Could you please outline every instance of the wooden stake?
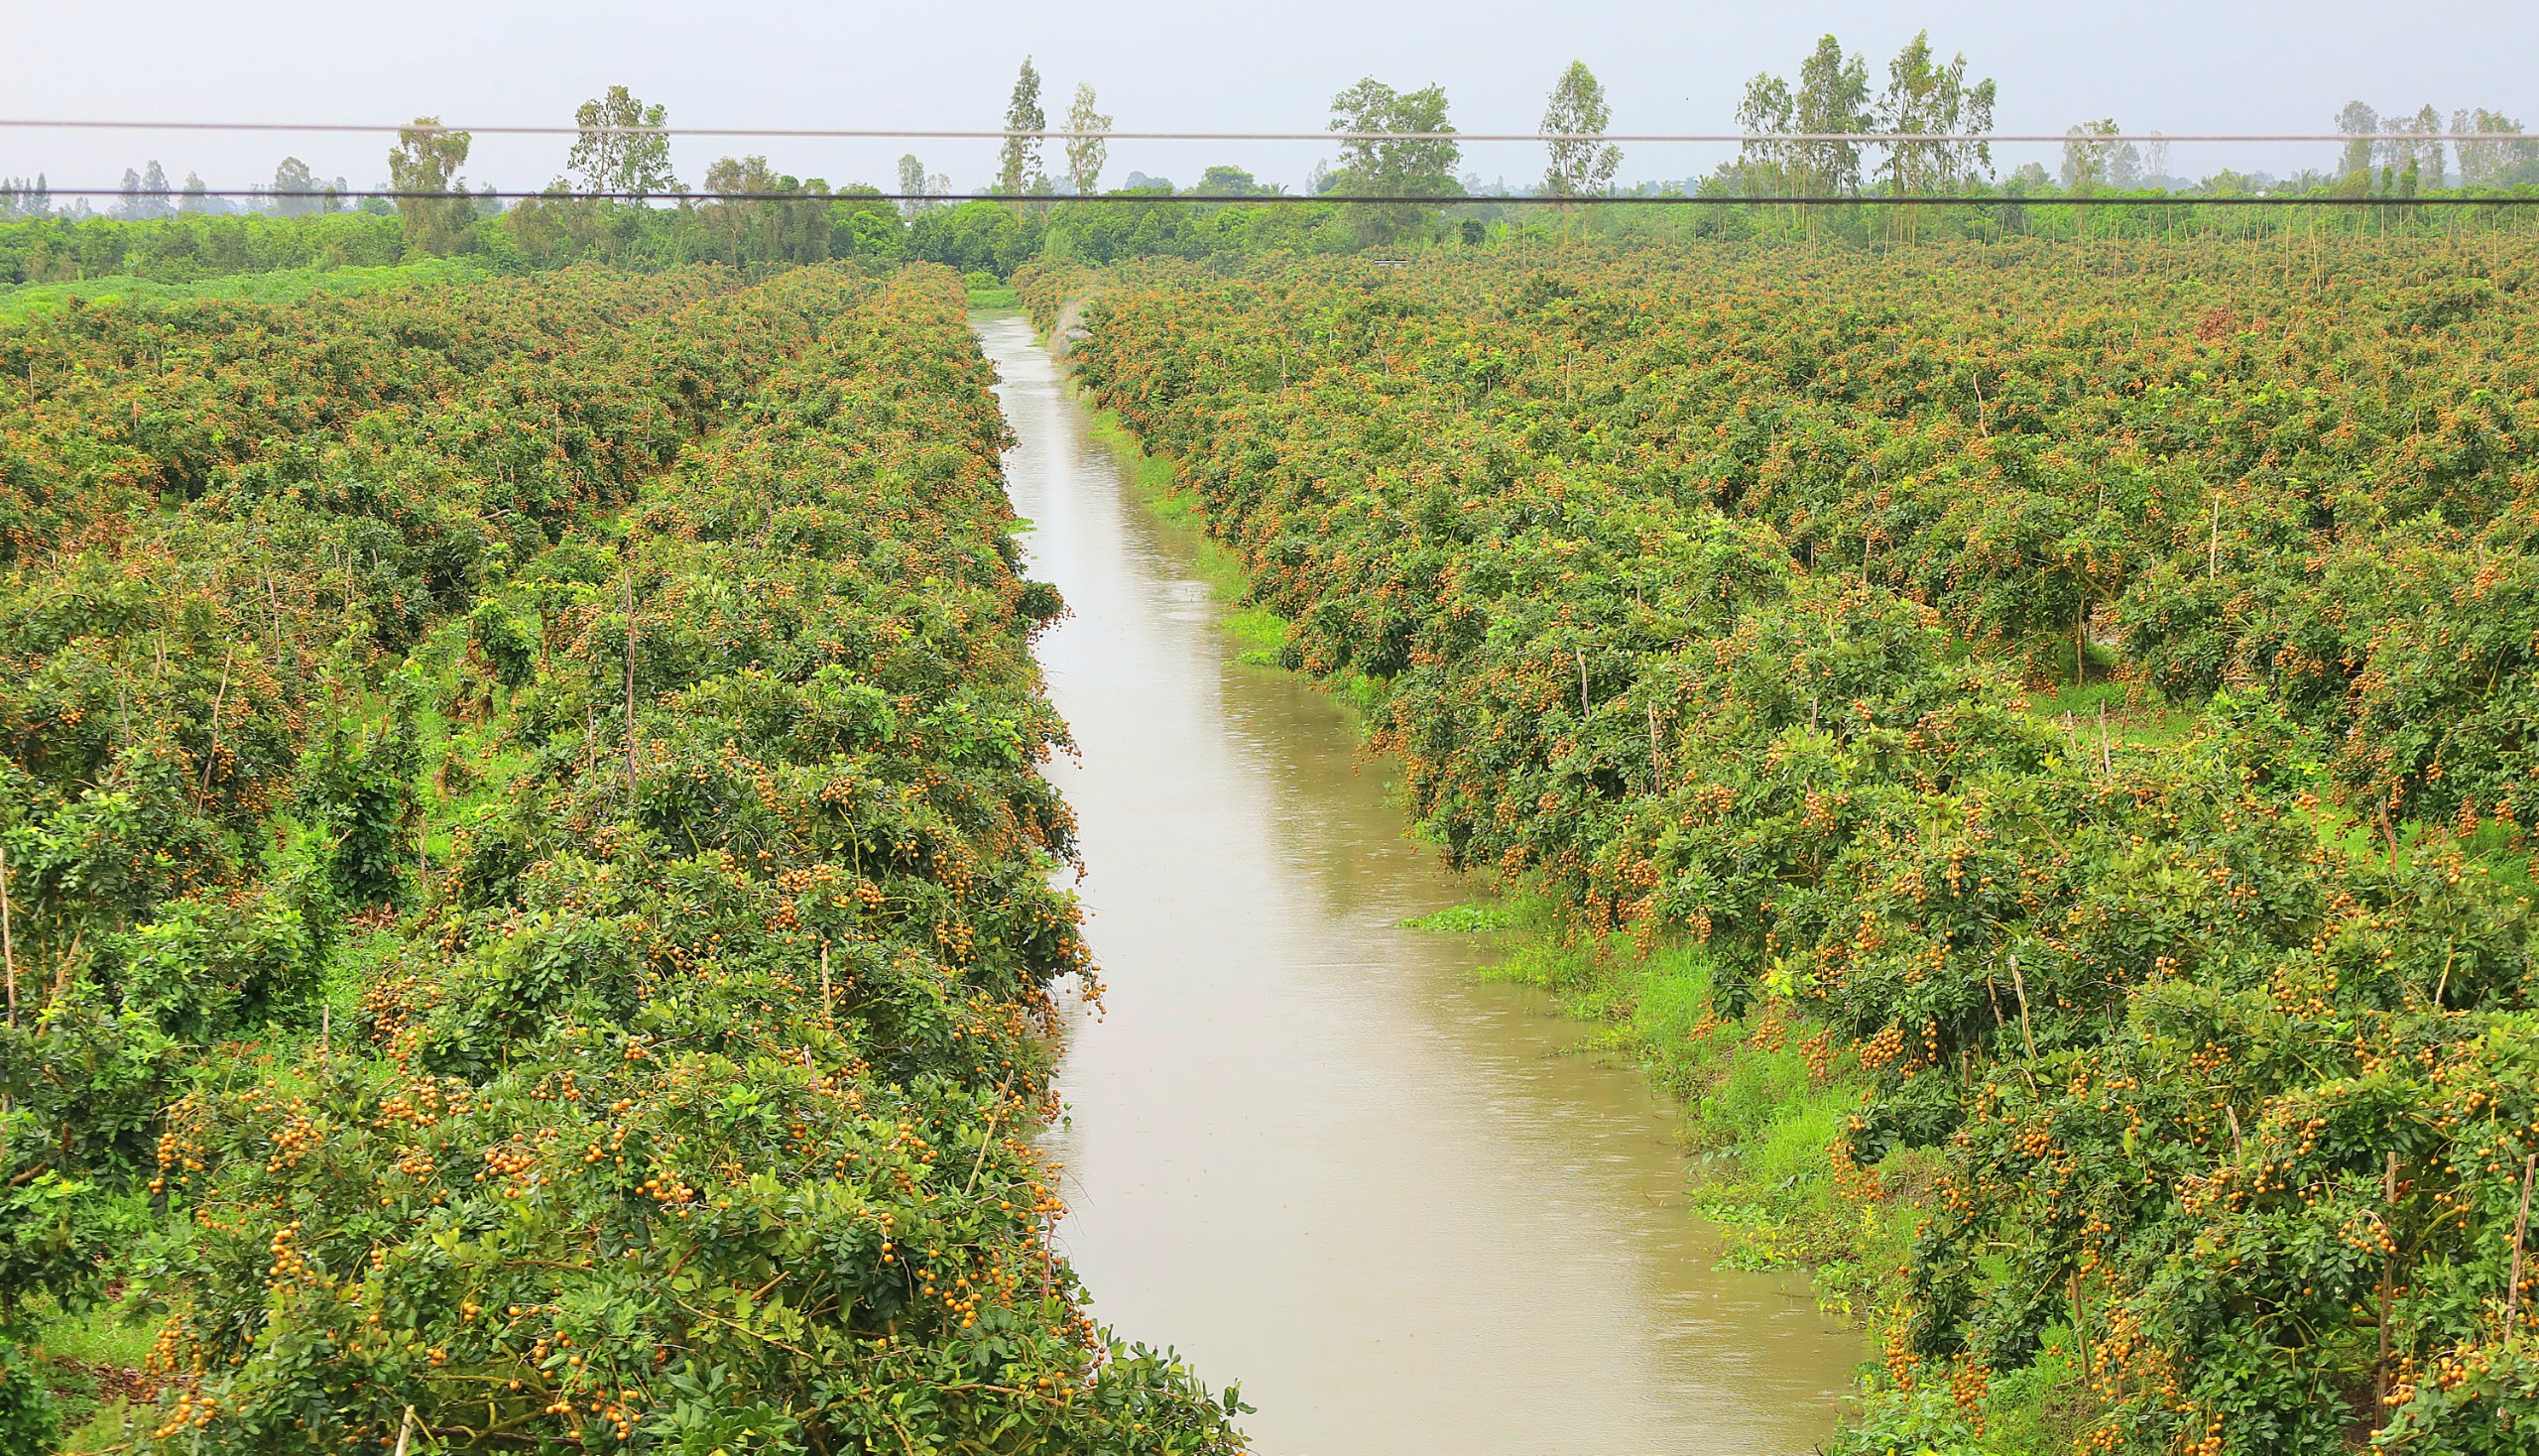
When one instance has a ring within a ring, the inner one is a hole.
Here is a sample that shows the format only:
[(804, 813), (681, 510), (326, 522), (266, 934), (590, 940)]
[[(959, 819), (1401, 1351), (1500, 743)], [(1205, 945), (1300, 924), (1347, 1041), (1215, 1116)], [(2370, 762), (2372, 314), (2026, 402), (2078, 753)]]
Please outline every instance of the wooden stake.
[(825, 941), (820, 946), (819, 965), (823, 1013), (827, 1015), (832, 1013), (832, 999), (829, 963), (829, 947)]
[[(2394, 1252), (2385, 1255), (2379, 1284), (2378, 1351), (2375, 1373), (2375, 1402), (2372, 1423), (2375, 1432), (2385, 1420), (2389, 1382), (2390, 1344), (2390, 1321), (2394, 1279)], [(2394, 1213), (2399, 1162), (2399, 1155), (2394, 1150), (2386, 1153), (2384, 1177), (2384, 1209)], [(2393, 1240), (2385, 1214), (2382, 1221), (2383, 1235)]]
[(17, 1025), (18, 1003), (17, 975), (15, 965), (7, 865), (4, 848), (0, 848), (0, 960), (5, 960), (6, 983), (7, 1023), (12, 1029)]
[(2525, 1157), (2525, 1170), (2512, 1245), (2504, 1322), (2507, 1342), (2516, 1338), (2516, 1320), (2519, 1274), (2531, 1201), (2533, 1171), (2539, 1168), (2539, 1154), (2532, 1154)]
[(630, 813), (634, 807), (637, 791), (636, 708), (634, 677), (636, 632), (630, 558), (624, 568), (624, 595), (626, 626), (626, 644), (624, 677), (626, 723), (626, 768)]
[(2208, 567), (2208, 579), (2218, 578), (2218, 523), (2221, 495), (2217, 490), (2212, 501), (2211, 533), (2209, 543)]
[(408, 1456), (409, 1445), (415, 1421), (414, 1407), (410, 1404), (405, 1409), (395, 1450), (394, 1456)]
[(1582, 720), (1590, 714), (1588, 673), (1582, 647), (1574, 649), (1579, 671)]
[(2021, 1016), (2022, 1036), (2027, 1059), (2032, 1062), (2036, 1054), (2034, 1049), (2028, 1003), (2024, 991), (2023, 980), (2014, 954), (2007, 958)]
[(54, 988), (48, 1002), (49, 1008), (60, 1004), (66, 996), (76, 956), (84, 932), (84, 928), (74, 931), (72, 940), (58, 969)]
[(2112, 748), (2107, 728), (2104, 698), (2097, 706), (2099, 732), (2102, 742), (2102, 761), (2103, 773), (2112, 774)]
[(2083, 1297), (2078, 1267), (2069, 1272), (2068, 1288), (2072, 1309), (2076, 1352), (2080, 1363), (2082, 1380), (2086, 1384), (2092, 1376), (2093, 1368), (2086, 1328), (2086, 1307)]
[(207, 796), (210, 779), (217, 756), (220, 716), (225, 700), (225, 691), (236, 645), (233, 639), (228, 647), (209, 722), (210, 742), (206, 752), (201, 779), (201, 792)]

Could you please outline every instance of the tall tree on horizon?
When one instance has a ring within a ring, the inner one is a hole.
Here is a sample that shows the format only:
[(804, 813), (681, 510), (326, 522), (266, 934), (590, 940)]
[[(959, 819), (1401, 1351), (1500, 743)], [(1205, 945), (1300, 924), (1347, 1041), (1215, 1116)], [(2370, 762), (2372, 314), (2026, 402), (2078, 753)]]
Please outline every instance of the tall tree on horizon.
[(1735, 119), (1739, 130), (1745, 137), (1733, 171), (1740, 190), (1748, 195), (1784, 193), (1790, 189), (1795, 154), (1794, 144), (1775, 139), (1792, 131), (1793, 99), (1785, 79), (1760, 71), (1748, 82)]
[(2338, 131), (2350, 138), (2345, 147), (2339, 170), (2342, 177), (2367, 176), (2372, 172), (2374, 147), (2369, 137), (2378, 130), (2378, 117), (2374, 108), (2355, 99), (2340, 109), (2336, 121)]
[(426, 116), (400, 130), (398, 144), (389, 155), (391, 189), (402, 194), (395, 203), (405, 223), (405, 238), (409, 250), (435, 255), (454, 251), (466, 241), (473, 221), (473, 205), (458, 175), (469, 154), (472, 140), (470, 133), (443, 128), (436, 117)]
[(2429, 103), (2420, 107), (2413, 117), (2388, 124), (2388, 130), (2413, 134), (2410, 138), (2383, 144), (2388, 150), (2388, 163), (2403, 179), (2402, 184), (2408, 191), (2438, 189), (2445, 183), (2445, 148), (2439, 137), (2445, 129), (2441, 114)]
[(1045, 114), (1040, 103), (1041, 78), (1028, 56), (1023, 62), (1005, 116), (1007, 137), (1001, 149), (998, 191), (1017, 196), (1047, 189), (1046, 178), (1041, 169), (1041, 139), (1037, 134), (1046, 130)]
[(1622, 154), (1619, 147), (1600, 140), (1611, 118), (1604, 88), (1582, 61), (1573, 60), (1550, 93), (1540, 128), (1547, 136), (1548, 165), (1543, 185), (1548, 196), (1569, 197), (1602, 195), (1610, 190)]
[[(1433, 84), (1416, 91), (1401, 92), (1369, 76), (1333, 97), (1329, 130), (1346, 134), (1341, 146), (1342, 165), (1332, 177), (1333, 185), (1342, 190), (1401, 197), (1451, 197), (1463, 192), (1453, 171), (1460, 161), (1460, 147), (1449, 135), (1448, 100), (1441, 86)], [(1415, 224), (1424, 212), (1415, 203), (1352, 204), (1353, 227), (1366, 242), (1386, 242)]]
[(2101, 140), (2120, 136), (2122, 130), (2114, 118), (2103, 118), (2068, 128), (2058, 179), (2065, 187), (2076, 192), (2090, 192), (2106, 185), (2121, 189), (2137, 186), (2143, 178), (2140, 153), (2131, 141)]
[(320, 210), (323, 199), (310, 194), (321, 190), (319, 182), (305, 162), (296, 157), (286, 157), (276, 168), (271, 186), (273, 194), (271, 205), (276, 215), (293, 216), (312, 214)]
[(568, 156), (567, 168), (576, 175), (581, 192), (626, 192), (639, 200), (653, 194), (677, 192), (680, 188), (669, 160), (667, 136), (629, 129), (660, 128), (665, 125), (665, 105), (646, 105), (622, 85), (614, 85), (602, 97), (583, 102), (576, 110), (575, 124), (581, 131)]
[(1951, 191), (1993, 174), (1989, 142), (1980, 138), (1992, 128), (1997, 87), (1990, 77), (1970, 86), (1966, 80), (1966, 60), (1962, 52), (1945, 65), (1938, 63), (1926, 30), (1919, 33), (1888, 65), (1889, 82), (1876, 102), (1875, 125), (1889, 133), (1968, 136), (1977, 140), (1888, 142), (1882, 168), (1893, 193), (1900, 195)]
[[(2539, 141), (2509, 140), (2461, 141), (2455, 144), (2460, 183), (2464, 187), (2507, 184), (2514, 168), (2539, 160)], [(2483, 108), (2462, 108), (2452, 113), (2452, 131), (2464, 134), (2517, 134), (2523, 131), (2522, 123), (2501, 113)]]
[(898, 189), (903, 195), (902, 210), (905, 215), (912, 216), (924, 206), (922, 199), (928, 191), (927, 179), (921, 162), (913, 153), (903, 155), (897, 165), (897, 178)]
[[(1107, 162), (1107, 141), (1104, 137), (1071, 136), (1066, 142), (1067, 174), (1078, 195), (1094, 195), (1100, 191), (1100, 179)], [(1079, 82), (1067, 119), (1067, 130), (1076, 133), (1108, 131), (1115, 118), (1098, 111), (1095, 89), (1088, 83)]]
[(1841, 134), (1866, 132), (1871, 124), (1870, 90), (1865, 58), (1846, 57), (1838, 38), (1827, 33), (1801, 65), (1793, 99), (1793, 130), (1830, 139), (1798, 142), (1794, 146), (1797, 180), (1807, 195), (1847, 195), (1858, 191), (1861, 183), (1861, 144), (1840, 139)]
[(158, 161), (152, 159), (146, 165), (140, 180), (141, 210), (138, 215), (151, 218), (163, 218), (173, 214), (172, 188), (166, 173)]

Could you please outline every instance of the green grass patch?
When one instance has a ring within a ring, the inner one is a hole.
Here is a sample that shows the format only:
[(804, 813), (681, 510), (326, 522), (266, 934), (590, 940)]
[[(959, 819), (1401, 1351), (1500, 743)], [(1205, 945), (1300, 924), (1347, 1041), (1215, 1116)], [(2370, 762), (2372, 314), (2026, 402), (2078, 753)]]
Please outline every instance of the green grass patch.
[(74, 298), (90, 303), (114, 301), (173, 302), (207, 300), (272, 303), (290, 303), (317, 295), (348, 294), (411, 286), (468, 283), (490, 276), (484, 267), (464, 258), (428, 258), (392, 266), (282, 270), (265, 273), (226, 275), (183, 284), (170, 284), (129, 276), (109, 276), (75, 282), (29, 284), (0, 288), (0, 322), (11, 322), (63, 307)]
[(142, 1367), (157, 1340), (158, 1320), (138, 1311), (112, 1303), (65, 1313), (39, 1295), (24, 1311), (35, 1331), (25, 1347), (28, 1360), (53, 1400), (64, 1434), (63, 1452), (112, 1450), (127, 1438), (126, 1418), (128, 1403), (118, 1385), (130, 1390), (131, 1373)]
[(2199, 709), (2178, 707), (2137, 686), (2112, 681), (2100, 681), (2081, 686), (2065, 685), (2051, 694), (2030, 693), (2028, 712), (2065, 733), (2077, 752), (2095, 755), (2101, 751), (2101, 732), (2104, 727), (2107, 748), (2151, 748), (2178, 742), (2192, 735), (2203, 716)]
[(1407, 927), (1429, 931), (1455, 933), (1476, 933), (1508, 929), (1518, 922), (1517, 909), (1502, 903), (1479, 903), (1458, 906), (1421, 915), (1404, 918), (1399, 923)]

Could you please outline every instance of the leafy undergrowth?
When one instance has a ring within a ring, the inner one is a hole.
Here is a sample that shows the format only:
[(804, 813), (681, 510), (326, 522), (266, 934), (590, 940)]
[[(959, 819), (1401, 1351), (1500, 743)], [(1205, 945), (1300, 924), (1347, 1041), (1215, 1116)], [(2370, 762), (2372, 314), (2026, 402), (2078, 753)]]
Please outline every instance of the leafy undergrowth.
[(427, 258), (401, 264), (280, 270), (250, 274), (223, 275), (189, 283), (170, 284), (132, 276), (105, 276), (72, 283), (42, 283), (0, 288), (0, 323), (69, 307), (73, 299), (87, 304), (126, 300), (159, 303), (193, 301), (283, 303), (320, 295), (343, 295), (403, 287), (461, 284), (486, 278), (485, 270), (463, 258)]

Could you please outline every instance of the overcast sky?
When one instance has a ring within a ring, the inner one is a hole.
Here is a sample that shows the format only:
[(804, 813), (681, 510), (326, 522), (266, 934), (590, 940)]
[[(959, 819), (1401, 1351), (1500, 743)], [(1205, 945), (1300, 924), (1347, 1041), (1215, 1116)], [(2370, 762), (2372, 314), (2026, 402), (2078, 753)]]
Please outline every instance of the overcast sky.
[[(88, 0), (75, 4), (0, 0), (0, 114), (11, 117), (393, 122), (431, 112), (452, 123), (568, 122), (575, 103), (622, 82), (683, 124), (952, 128), (996, 126), (1022, 57), (1036, 58), (1053, 126), (1078, 81), (1090, 81), (1122, 128), (1309, 131), (1326, 123), (1329, 96), (1366, 73), (1406, 88), (1442, 82), (1464, 131), (1531, 130), (1553, 78), (1575, 57), (1609, 87), (1615, 131), (1726, 131), (1745, 79), (1762, 68), (1787, 75), (1823, 32), (1872, 57), (1873, 77), (1917, 28), (2000, 84), (1999, 129), (2043, 132), (2110, 115), (2132, 131), (2327, 131), (2340, 104), (2358, 97), (2385, 110), (2482, 105), (2539, 123), (2539, 3), (2471, 0), (2427, 14), (2360, 0), (2153, 0), (2086, 7), (1939, 0), (1918, 4), (1519, 3), (1515, 0), (1278, 0), (1236, 7), (1163, 0), (891, 5), (755, 0), (694, 4), (539, 0), (434, 0), (384, 6), (348, 0)], [(57, 187), (116, 184), (125, 168), (156, 158), (180, 182), (190, 169), (215, 187), (264, 182), (287, 152), (362, 187), (384, 178), (385, 137), (96, 134), (0, 130), (0, 174), (45, 173)], [(888, 183), (903, 150), (966, 188), (991, 175), (993, 144), (679, 141), (673, 160), (690, 183), (724, 151), (764, 151), (786, 173)], [(1214, 161), (1297, 184), (1328, 149), (1309, 144), (1118, 144), (1105, 181), (1139, 170), (1187, 183)], [(482, 138), (466, 175), (507, 188), (540, 186), (561, 170), (565, 140)], [(2176, 148), (2173, 173), (2326, 167), (2333, 147)], [(1722, 159), (1718, 149), (1636, 147), (1624, 159), (1624, 181), (1699, 175)], [(1519, 183), (1541, 172), (1538, 146), (1470, 147), (1464, 170)], [(2029, 157), (2053, 166), (2052, 148), (2005, 154), (2003, 170)]]

